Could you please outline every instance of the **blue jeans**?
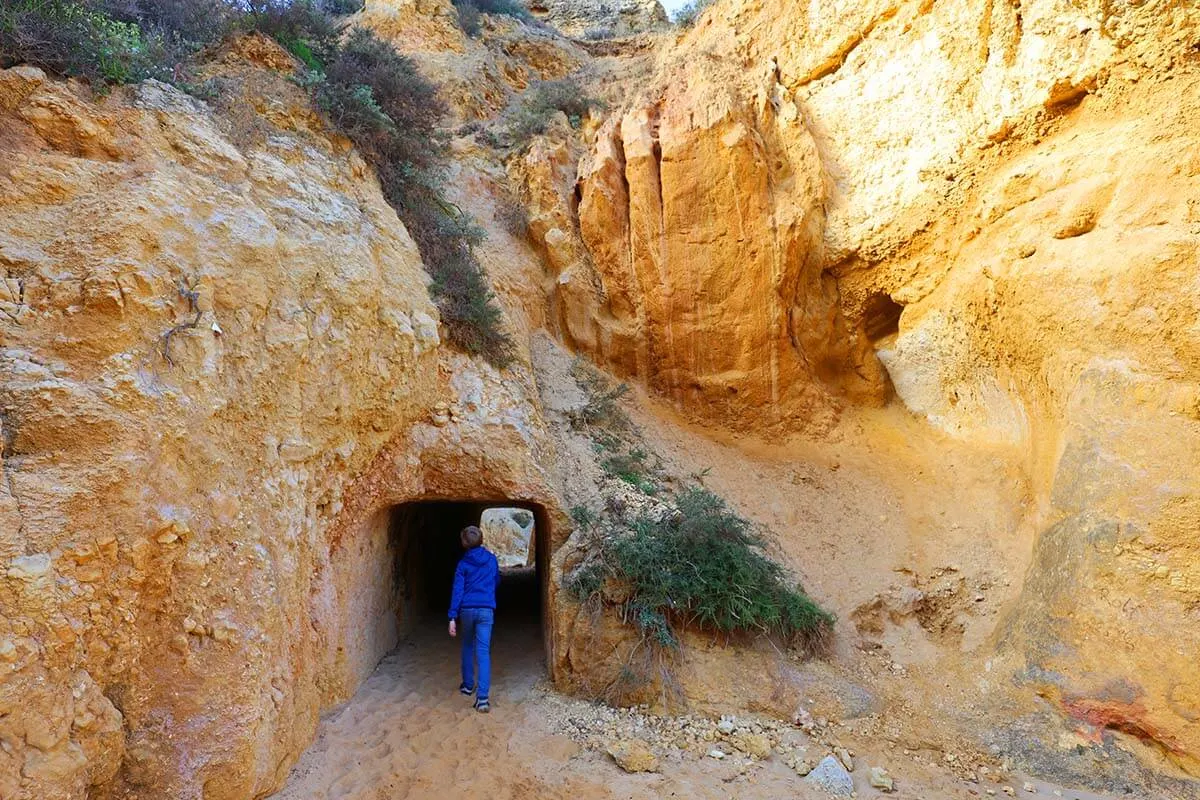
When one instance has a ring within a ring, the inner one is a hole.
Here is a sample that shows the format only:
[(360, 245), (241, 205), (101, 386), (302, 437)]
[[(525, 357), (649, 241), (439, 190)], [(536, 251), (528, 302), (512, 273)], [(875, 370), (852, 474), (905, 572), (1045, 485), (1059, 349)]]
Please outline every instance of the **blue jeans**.
[[(461, 660), (463, 685), (469, 688), (476, 687), (476, 700), (487, 700), (489, 696), (491, 677), (490, 658), (491, 635), (494, 622), (494, 610), (487, 608), (462, 608), (459, 615), (460, 634), (462, 638)], [(474, 680), (474, 661), (478, 661), (478, 685)]]

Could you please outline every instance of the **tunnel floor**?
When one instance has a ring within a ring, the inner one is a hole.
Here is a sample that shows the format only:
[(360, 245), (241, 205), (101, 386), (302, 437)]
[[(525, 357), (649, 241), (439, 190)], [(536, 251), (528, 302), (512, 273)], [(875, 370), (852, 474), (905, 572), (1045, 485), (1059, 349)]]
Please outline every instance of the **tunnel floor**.
[(440, 502), (407, 503), (392, 510), (389, 532), (395, 565), (396, 609), (402, 638), (350, 700), (322, 720), (317, 739), (291, 771), (286, 787), (275, 797), (295, 800), (321, 798), (485, 797), (531, 797), (520, 776), (503, 774), (514, 749), (531, 748), (523, 758), (536, 759), (540, 752), (536, 739), (523, 736), (539, 716), (529, 711), (535, 688), (546, 676), (542, 623), (542, 587), (538, 565), (502, 568), (492, 640), (492, 714), (480, 715), (472, 709), (473, 698), (459, 694), (461, 639), (448, 636), (447, 614), (454, 571), (462, 552), (458, 534), (465, 525), (478, 524), (482, 508), (511, 507), (512, 503)]

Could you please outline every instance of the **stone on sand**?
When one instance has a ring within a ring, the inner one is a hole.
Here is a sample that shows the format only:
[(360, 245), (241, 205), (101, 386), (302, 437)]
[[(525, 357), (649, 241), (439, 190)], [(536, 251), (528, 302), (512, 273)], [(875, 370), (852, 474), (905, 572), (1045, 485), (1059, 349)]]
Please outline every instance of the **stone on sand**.
[(831, 795), (838, 797), (850, 797), (854, 792), (854, 785), (850, 775), (836, 757), (829, 755), (822, 759), (816, 767), (805, 777), (803, 781), (819, 786)]
[(606, 750), (620, 768), (630, 773), (655, 772), (659, 771), (659, 762), (657, 757), (643, 741), (636, 739), (624, 739), (611, 743)]

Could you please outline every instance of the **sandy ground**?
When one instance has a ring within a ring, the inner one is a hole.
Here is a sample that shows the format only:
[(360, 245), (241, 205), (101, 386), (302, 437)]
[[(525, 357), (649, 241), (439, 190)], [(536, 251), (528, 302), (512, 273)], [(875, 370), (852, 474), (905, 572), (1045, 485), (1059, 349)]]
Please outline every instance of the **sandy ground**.
[[(720, 761), (705, 756), (705, 752), (660, 750), (661, 773), (626, 774), (604, 752), (614, 733), (581, 735), (581, 729), (601, 718), (620, 721), (599, 728), (639, 739), (645, 717), (635, 712), (614, 712), (584, 701), (561, 696), (547, 686), (537, 609), (529, 594), (511, 586), (501, 595), (493, 651), (493, 712), (484, 716), (472, 710), (471, 699), (458, 694), (458, 642), (447, 635), (441, 619), (430, 617), (386, 657), (351, 700), (330, 712), (322, 721), (317, 739), (296, 765), (276, 800), (396, 800), (400, 798), (559, 798), (581, 800), (608, 798), (789, 798), (819, 800), (830, 796), (805, 782), (777, 754), (759, 762), (734, 754)], [(871, 761), (887, 765), (899, 782), (900, 792), (885, 796), (869, 786), (865, 759), (853, 775), (860, 798), (893, 797), (908, 800), (963, 800), (986, 796), (986, 786), (965, 783), (948, 772), (912, 760)], [(1036, 794), (1021, 792), (1022, 782), (1014, 781), (1020, 796), (1096, 800), (1097, 796), (1038, 783)], [(1003, 784), (994, 785), (995, 796), (1004, 797)], [(810, 741), (797, 729), (795, 741)]]
[[(563, 723), (594, 708), (589, 704), (557, 695), (545, 686), (539, 629), (533, 620), (499, 621), (494, 646), (493, 712), (479, 715), (457, 691), (457, 643), (448, 637), (439, 620), (430, 620), (392, 652), (349, 702), (331, 712), (322, 722), (317, 739), (294, 768), (284, 789), (274, 796), (278, 800), (396, 800), (400, 798), (570, 798), (576, 800), (607, 798), (791, 798), (819, 800), (830, 796), (805, 782), (776, 756), (759, 763), (731, 757), (721, 762), (693, 753), (664, 755), (661, 774), (625, 774), (600, 750), (574, 741)], [(865, 767), (854, 771), (859, 798), (892, 797), (907, 800), (960, 800), (987, 796), (985, 786), (965, 784), (949, 774), (911, 765), (892, 765), (901, 789), (885, 796), (868, 786)], [(1099, 796), (1038, 783), (1036, 793), (1024, 792), (1019, 780), (1014, 784), (1019, 797), (1096, 800)], [(1005, 797), (1002, 784), (992, 787), (996, 797)]]

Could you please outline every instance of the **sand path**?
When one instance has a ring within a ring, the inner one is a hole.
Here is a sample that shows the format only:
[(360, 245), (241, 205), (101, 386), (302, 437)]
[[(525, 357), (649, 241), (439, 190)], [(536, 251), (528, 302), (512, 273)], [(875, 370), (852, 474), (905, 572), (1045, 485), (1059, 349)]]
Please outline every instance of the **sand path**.
[[(562, 732), (563, 709), (588, 705), (559, 697), (545, 685), (541, 637), (536, 622), (499, 619), (494, 645), (493, 713), (485, 715), (472, 711), (470, 699), (457, 693), (457, 641), (449, 639), (439, 620), (424, 624), (389, 654), (351, 700), (328, 714), (321, 723), (317, 739), (299, 761), (275, 800), (347, 800), (559, 798), (578, 800), (609, 798), (795, 798), (799, 800), (826, 800), (830, 795), (805, 783), (777, 757), (747, 767), (739, 758), (720, 761), (688, 754), (664, 757), (661, 773), (633, 775), (620, 771), (604, 753), (583, 747)], [(899, 798), (903, 800), (964, 800), (984, 796), (982, 787), (965, 785), (946, 774), (908, 773), (898, 794), (883, 795), (868, 787), (865, 770), (855, 770), (858, 798)], [(1024, 797), (1053, 797), (1050, 785), (1040, 784), (1038, 795), (1019, 793)], [(1092, 799), (1095, 795), (1067, 791), (1058, 797)]]

